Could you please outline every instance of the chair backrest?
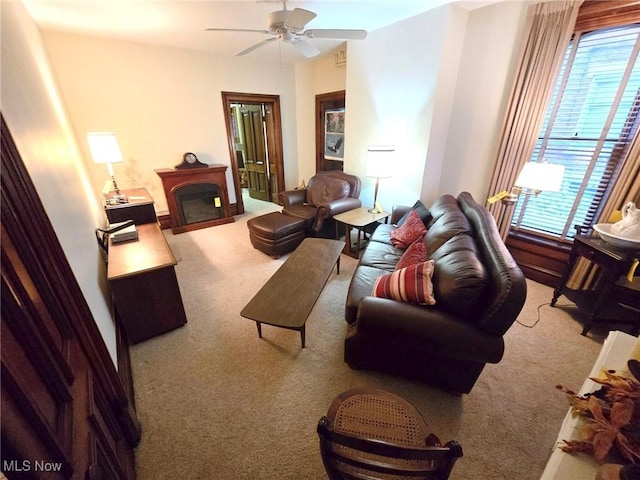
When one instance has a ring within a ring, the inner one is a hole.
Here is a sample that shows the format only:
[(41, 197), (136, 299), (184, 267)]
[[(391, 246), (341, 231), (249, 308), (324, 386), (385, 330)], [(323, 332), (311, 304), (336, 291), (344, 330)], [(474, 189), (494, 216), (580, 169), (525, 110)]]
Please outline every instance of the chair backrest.
[(450, 441), (444, 446), (428, 446), (429, 438), (425, 439), (425, 446), (404, 446), (381, 440), (336, 432), (328, 418), (324, 416), (320, 420), (317, 427), (320, 443), (320, 450), (326, 472), (331, 480), (361, 480), (405, 478), (444, 480), (448, 478), (455, 463), (463, 454), (461, 446), (456, 441)]
[(315, 174), (315, 176), (326, 176), (334, 178), (345, 181), (349, 183), (350, 189), (349, 197), (354, 198), (358, 198), (360, 194), (361, 188), (361, 181), (359, 177), (354, 175), (349, 174), (338, 170), (333, 170), (331, 171), (320, 171)]

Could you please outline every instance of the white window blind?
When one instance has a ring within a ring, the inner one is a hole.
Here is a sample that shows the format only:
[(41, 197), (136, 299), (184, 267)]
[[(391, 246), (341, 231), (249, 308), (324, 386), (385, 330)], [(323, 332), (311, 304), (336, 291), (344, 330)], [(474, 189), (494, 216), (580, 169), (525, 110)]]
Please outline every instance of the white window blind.
[(610, 187), (614, 183), (621, 164), (640, 122), (640, 24), (583, 33), (577, 32), (569, 46), (531, 160), (565, 165), (565, 172), (560, 192), (543, 192), (534, 197), (521, 195), (516, 206), (512, 222), (513, 230), (524, 230), (550, 237), (564, 239), (574, 235), (573, 224), (591, 225), (605, 201)]

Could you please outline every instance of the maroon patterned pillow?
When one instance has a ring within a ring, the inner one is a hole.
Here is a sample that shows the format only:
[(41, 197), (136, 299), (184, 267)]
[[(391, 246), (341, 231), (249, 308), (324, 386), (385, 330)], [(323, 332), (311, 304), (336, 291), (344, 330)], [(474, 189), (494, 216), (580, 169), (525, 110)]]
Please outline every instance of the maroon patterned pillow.
[(427, 254), (426, 249), (424, 243), (424, 235), (416, 240), (409, 246), (400, 259), (397, 264), (395, 270), (399, 270), (408, 266), (427, 261)]
[(407, 217), (406, 221), (399, 227), (391, 233), (391, 240), (394, 246), (398, 248), (405, 249), (409, 247), (413, 242), (419, 238), (423, 237), (427, 230), (424, 224), (416, 212), (412, 210)]
[(414, 304), (425, 305), (434, 305), (436, 302), (433, 293), (433, 285), (431, 279), (434, 269), (434, 260), (424, 262), (407, 267), (382, 276), (377, 279), (373, 288), (372, 296), (385, 298)]

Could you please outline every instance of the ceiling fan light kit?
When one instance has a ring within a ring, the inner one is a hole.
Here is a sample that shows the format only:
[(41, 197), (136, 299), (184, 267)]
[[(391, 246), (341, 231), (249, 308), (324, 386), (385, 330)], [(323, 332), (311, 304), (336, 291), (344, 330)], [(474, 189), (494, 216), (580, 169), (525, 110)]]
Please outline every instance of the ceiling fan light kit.
[(207, 28), (206, 31), (224, 31), (249, 32), (272, 35), (272, 37), (251, 46), (239, 52), (235, 56), (242, 56), (278, 39), (293, 46), (303, 55), (309, 58), (317, 55), (321, 52), (305, 39), (315, 38), (349, 40), (361, 40), (366, 38), (367, 30), (339, 29), (312, 29), (303, 31), (305, 25), (316, 17), (315, 13), (304, 9), (298, 8), (287, 10), (285, 1), (283, 1), (283, 9), (269, 14), (268, 18), (269, 26), (268, 30), (213, 28)]

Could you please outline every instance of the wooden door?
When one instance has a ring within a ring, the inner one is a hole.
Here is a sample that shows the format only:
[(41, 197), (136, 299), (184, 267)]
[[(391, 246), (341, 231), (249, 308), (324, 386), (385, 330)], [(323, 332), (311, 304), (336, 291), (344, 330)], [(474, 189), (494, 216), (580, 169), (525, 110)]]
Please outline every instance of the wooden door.
[(133, 405), (133, 394), (128, 361), (128, 350), (119, 343), (117, 372), (73, 273), (5, 124), (2, 118), (1, 184), (2, 188), (0, 229), (2, 274), (1, 281), (1, 426), (2, 472), (9, 479), (135, 480), (134, 448), (140, 439), (140, 429)]
[(239, 127), (242, 146), (242, 150), (247, 176), (249, 193), (250, 197), (266, 201), (270, 201), (269, 164), (266, 145), (263, 111), (263, 107), (260, 103), (259, 104), (243, 105), (239, 106), (240, 117), (239, 115), (240, 123)]
[(279, 116), (275, 111), (275, 106), (272, 104), (263, 104), (265, 115), (265, 128), (267, 140), (267, 151), (269, 170), (271, 201), (275, 203), (279, 203), (279, 198), (280, 186), (278, 182), (279, 176), (278, 174), (279, 166), (283, 164), (282, 160), (279, 156), (282, 149), (279, 143), (278, 128), (277, 129)]
[(222, 92), (223, 107), (226, 113), (225, 120), (235, 193), (237, 202), (234, 214), (244, 214), (244, 204), (242, 198), (243, 179), (246, 178), (248, 187), (248, 177), (244, 163), (244, 158), (240, 141), (241, 132), (237, 119), (242, 117), (240, 113), (234, 110), (234, 105), (259, 105), (264, 108), (266, 137), (266, 150), (268, 165), (268, 190), (271, 195), (265, 195), (265, 200), (279, 202), (279, 193), (285, 189), (284, 174), (284, 162), (280, 102), (279, 95), (250, 94), (244, 93)]

